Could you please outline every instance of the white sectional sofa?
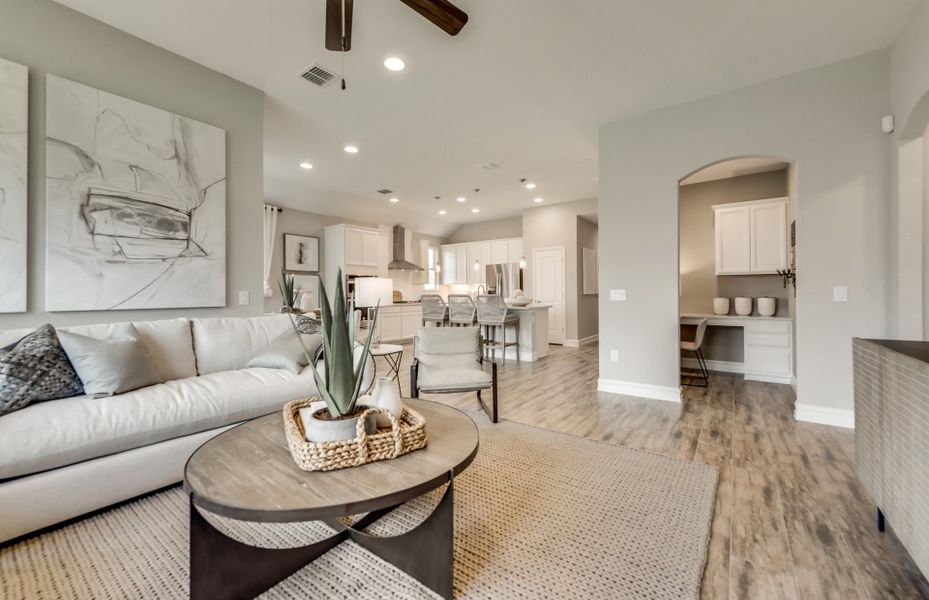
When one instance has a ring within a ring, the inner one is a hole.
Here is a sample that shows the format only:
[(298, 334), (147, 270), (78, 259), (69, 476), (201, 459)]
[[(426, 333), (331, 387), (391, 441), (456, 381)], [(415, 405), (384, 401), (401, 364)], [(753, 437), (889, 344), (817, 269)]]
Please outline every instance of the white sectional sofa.
[[(245, 368), (247, 360), (291, 326), (288, 315), (244, 318), (179, 319), (133, 322), (164, 383), (107, 398), (77, 397), (37, 403), (0, 417), (0, 543), (42, 528), (181, 481), (186, 460), (196, 448), (211, 437), (243, 421), (280, 410), (287, 401), (316, 394), (314, 379), (306, 368), (300, 375), (281, 369)], [(68, 327), (61, 329), (102, 340), (111, 336), (117, 324)], [(30, 333), (31, 329), (0, 331), (0, 348), (10, 344)]]

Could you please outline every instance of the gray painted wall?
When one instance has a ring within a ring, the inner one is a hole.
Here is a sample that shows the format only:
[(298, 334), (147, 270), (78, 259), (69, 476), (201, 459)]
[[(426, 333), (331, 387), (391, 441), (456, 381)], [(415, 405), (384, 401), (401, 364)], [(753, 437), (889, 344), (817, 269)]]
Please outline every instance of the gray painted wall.
[(583, 247), (598, 249), (598, 225), (578, 216), (576, 220), (577, 234), (576, 279), (577, 301), (577, 339), (582, 340), (599, 334), (599, 316), (598, 295), (583, 295)]
[[(262, 211), (262, 93), (263, 92), (48, 0), (0, 0), (0, 56), (30, 67), (29, 168), (28, 191), (29, 204), (28, 313), (0, 316), (0, 329), (35, 326), (48, 321), (56, 325), (165, 318), (176, 316), (253, 315), (262, 312), (261, 251)], [(45, 80), (48, 72), (224, 128), (227, 134), (227, 308), (199, 309), (57, 313), (45, 313)], [(237, 306), (237, 290), (247, 290), (250, 295), (250, 306)]]
[(525, 210), (522, 218), (523, 248), (528, 264), (524, 278), (524, 286), (527, 295), (532, 295), (533, 285), (532, 275), (533, 250), (540, 248), (565, 247), (565, 277), (566, 312), (565, 323), (565, 340), (578, 340), (578, 285), (577, 268), (578, 260), (576, 219), (579, 215), (597, 213), (598, 202), (596, 198), (540, 206)]
[(912, 139), (920, 136), (929, 122), (929, 45), (929, 3), (923, 1), (918, 3), (904, 31), (890, 48), (890, 78), (892, 106), (897, 119), (896, 138), (901, 139)]
[(454, 231), (448, 238), (448, 243), (461, 243), (474, 242), (497, 239), (521, 237), (523, 229), (523, 220), (521, 216), (510, 218), (464, 224)]
[[(713, 161), (740, 156), (767, 155), (797, 162), (797, 218), (799, 281), (797, 347), (798, 403), (845, 409), (852, 409), (851, 337), (879, 337), (887, 334), (890, 217), (889, 178), (891, 139), (879, 131), (880, 117), (890, 111), (888, 53), (881, 51), (744, 88), (739, 90), (602, 126), (600, 130), (600, 225), (608, 234), (601, 238), (601, 274), (600, 378), (678, 388), (678, 180)], [(849, 302), (832, 303), (832, 286), (848, 285)], [(606, 289), (627, 289), (628, 302), (609, 302)], [(610, 348), (619, 350), (619, 362), (609, 361)]]
[(768, 296), (777, 298), (777, 316), (788, 316), (787, 290), (783, 288), (781, 277), (775, 275), (715, 276), (715, 240), (714, 205), (788, 196), (787, 170), (782, 170), (681, 186), (679, 194), (679, 212), (681, 289), (680, 310), (686, 313), (713, 313), (712, 299), (717, 296), (732, 298), (742, 296), (754, 298)]

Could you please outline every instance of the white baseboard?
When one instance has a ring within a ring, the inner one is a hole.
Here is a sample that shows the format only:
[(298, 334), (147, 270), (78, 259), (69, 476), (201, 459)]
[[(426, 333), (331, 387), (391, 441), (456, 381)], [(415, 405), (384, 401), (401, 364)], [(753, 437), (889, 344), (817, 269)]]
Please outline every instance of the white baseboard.
[(674, 402), (681, 402), (681, 392), (680, 387), (663, 386), (615, 380), (605, 379), (598, 379), (598, 391), (617, 394), (651, 399)]
[(798, 391), (798, 384), (797, 380), (795, 376), (791, 376), (791, 379), (790, 384), (795, 394), (796, 395)]
[(812, 405), (797, 404), (795, 407), (795, 420), (800, 421), (810, 422), (846, 428), (854, 429), (854, 410), (841, 409)]
[(594, 334), (594, 335), (579, 339), (565, 339), (562, 345), (565, 347), (577, 348), (586, 345), (598, 342), (599, 336), (598, 334)]
[[(711, 360), (706, 360), (707, 368), (711, 371), (720, 372), (741, 374), (745, 372), (744, 363), (738, 362)], [(696, 358), (682, 358), (681, 363), (682, 367), (694, 370), (699, 370), (699, 365)]]

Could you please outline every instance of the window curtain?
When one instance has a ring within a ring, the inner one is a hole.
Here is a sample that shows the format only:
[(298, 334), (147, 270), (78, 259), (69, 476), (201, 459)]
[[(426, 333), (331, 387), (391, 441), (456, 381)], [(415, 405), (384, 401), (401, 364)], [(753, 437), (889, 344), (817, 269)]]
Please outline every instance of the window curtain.
[(263, 265), (264, 287), (264, 298), (270, 298), (273, 294), (273, 290), (270, 284), (271, 267), (275, 242), (276, 226), (278, 214), (278, 208), (270, 205), (264, 205), (263, 224)]

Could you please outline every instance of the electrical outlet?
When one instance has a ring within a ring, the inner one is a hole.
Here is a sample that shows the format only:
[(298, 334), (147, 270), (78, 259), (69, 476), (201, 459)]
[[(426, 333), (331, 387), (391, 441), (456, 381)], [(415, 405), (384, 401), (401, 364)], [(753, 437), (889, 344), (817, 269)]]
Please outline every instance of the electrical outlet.
[(619, 353), (617, 349), (611, 349), (610, 352), (610, 360), (613, 362), (618, 362), (619, 360)]
[(846, 286), (835, 286), (833, 289), (833, 302), (848, 302), (848, 290)]
[(250, 301), (250, 295), (248, 290), (240, 290), (238, 293), (238, 303), (240, 306), (249, 305)]
[(614, 289), (610, 291), (610, 301), (620, 301), (624, 302), (627, 298), (626, 289)]

